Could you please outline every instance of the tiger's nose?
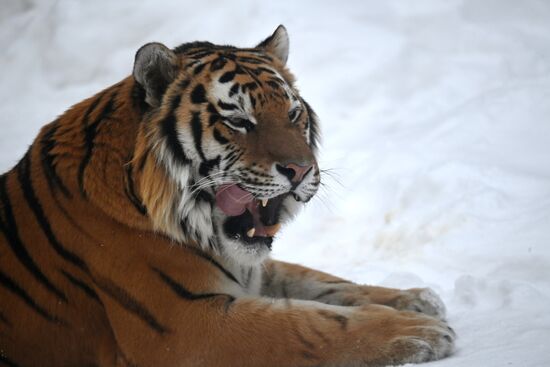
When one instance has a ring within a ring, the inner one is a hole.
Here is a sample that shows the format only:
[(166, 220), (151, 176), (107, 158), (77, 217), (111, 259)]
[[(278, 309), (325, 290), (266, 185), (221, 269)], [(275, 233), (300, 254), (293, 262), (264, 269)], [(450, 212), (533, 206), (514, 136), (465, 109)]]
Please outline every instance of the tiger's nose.
[(289, 179), (294, 184), (300, 183), (307, 174), (313, 168), (313, 164), (302, 166), (304, 165), (299, 165), (294, 163), (290, 163), (285, 165), (276, 164), (277, 171)]

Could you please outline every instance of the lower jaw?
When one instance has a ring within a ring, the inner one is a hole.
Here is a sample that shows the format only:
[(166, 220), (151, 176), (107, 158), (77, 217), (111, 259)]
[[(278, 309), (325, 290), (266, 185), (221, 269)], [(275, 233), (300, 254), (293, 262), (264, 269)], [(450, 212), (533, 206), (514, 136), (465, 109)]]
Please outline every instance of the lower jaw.
[(247, 247), (260, 247), (264, 246), (271, 250), (272, 246), (273, 237), (265, 236), (249, 236), (247, 233), (249, 228), (253, 226), (252, 221), (253, 223), (252, 215), (247, 211), (241, 215), (233, 217), (228, 217), (223, 224), (223, 229), (227, 237), (233, 240), (240, 242)]
[(233, 241), (238, 242), (243, 246), (247, 248), (265, 248), (271, 251), (272, 247), (273, 237), (250, 237), (239, 235), (230, 235), (226, 233), (224, 234)]
[(273, 237), (253, 237), (251, 238), (243, 237), (239, 239), (245, 246), (256, 247), (264, 246), (271, 250), (272, 248)]

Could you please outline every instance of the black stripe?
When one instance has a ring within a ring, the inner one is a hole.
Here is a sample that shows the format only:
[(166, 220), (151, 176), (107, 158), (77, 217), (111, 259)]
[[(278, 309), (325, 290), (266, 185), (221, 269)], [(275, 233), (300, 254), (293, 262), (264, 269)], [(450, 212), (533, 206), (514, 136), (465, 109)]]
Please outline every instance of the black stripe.
[(223, 266), (210, 256), (199, 249), (195, 247), (185, 246), (184, 248), (190, 251), (196, 255), (204, 259), (209, 262), (216, 267), (221, 271), (231, 280), (240, 285), (240, 284), (236, 277), (229, 271), (223, 267)]
[(255, 108), (256, 108), (256, 99), (253, 95), (249, 95), (252, 107)]
[(322, 292), (313, 298), (314, 300), (318, 300), (329, 295), (331, 295), (338, 292), (338, 290), (333, 288), (330, 288)]
[(58, 188), (66, 197), (71, 198), (71, 194), (61, 179), (57, 174), (54, 162), (56, 156), (52, 152), (52, 151), (56, 145), (55, 135), (59, 127), (59, 121), (54, 121), (44, 135), (41, 141), (42, 146), (41, 151), (42, 165), (50, 191), (54, 192)]
[(146, 323), (147, 325), (160, 334), (164, 334), (170, 331), (167, 327), (164, 326), (142, 305), (126, 291), (108, 279), (96, 277), (96, 285), (103, 291), (113, 299), (122, 307)]
[(185, 154), (182, 146), (179, 140), (177, 132), (177, 121), (175, 115), (175, 111), (179, 105), (181, 101), (181, 95), (177, 95), (171, 103), (171, 109), (167, 116), (161, 123), (161, 128), (162, 134), (166, 137), (166, 141), (167, 147), (171, 152), (174, 156), (175, 159), (181, 163), (187, 164), (191, 162), (190, 161)]
[(242, 67), (238, 65), (237, 64), (236, 71), (237, 73), (242, 74), (247, 74), (259, 85), (263, 84), (262, 83), (258, 78), (254, 71), (255, 70), (243, 65)]
[(191, 42), (182, 44), (174, 49), (174, 52), (179, 53), (186, 53), (194, 56), (199, 53), (210, 52), (208, 53), (213, 53), (216, 48), (215, 45), (209, 42), (201, 41)]
[(207, 111), (212, 114), (217, 114), (219, 115), (218, 111), (215, 106), (211, 103), (209, 103), (207, 107)]
[[(98, 105), (104, 96), (105, 92), (101, 92), (96, 98), (88, 107), (83, 117), (83, 127), (84, 141), (86, 145), (86, 149), (89, 150), (89, 143), (93, 141), (93, 136), (91, 136), (92, 133), (89, 128), (89, 117), (92, 112)], [(87, 164), (87, 162), (81, 162), (78, 173), (78, 179), (79, 187), (81, 192), (85, 197), (85, 193), (83, 189), (83, 175), (85, 167), (84, 163)], [(88, 151), (85, 154), (85, 159), (89, 160)]]
[[(189, 56), (191, 56), (196, 59), (200, 59), (213, 54), (214, 52), (214, 50), (209, 50), (199, 49), (199, 50), (188, 53)], [(177, 50), (176, 53), (178, 52)], [(195, 60), (198, 61), (200, 60)]]
[(219, 115), (216, 113), (212, 113), (209, 115), (208, 122), (209, 126), (211, 126), (215, 124), (216, 123), (221, 120), (220, 115)]
[(186, 63), (184, 67), (185, 69), (195, 66), (195, 65), (200, 63), (202, 61), (200, 60), (193, 60), (190, 62)]
[(259, 86), (256, 82), (251, 82), (242, 85), (242, 92), (253, 91), (260, 87)]
[(207, 107), (207, 111), (210, 113), (209, 118), (209, 126), (211, 126), (220, 120), (220, 116), (217, 110), (213, 104), (211, 103), (209, 103)]
[[(224, 157), (225, 161), (229, 161), (233, 159), (237, 155), (237, 151), (236, 150), (232, 150)], [(233, 145), (230, 145), (229, 148), (233, 148)]]
[(58, 240), (53, 231), (41, 204), (34, 190), (31, 177), (31, 161), (28, 153), (18, 167), (18, 179), (22, 189), (27, 204), (33, 213), (37, 221), (55, 252), (65, 260), (82, 269), (87, 271), (87, 267), (84, 261), (78, 256), (64, 247)]
[(0, 364), (2, 364), (2, 363), (9, 367), (18, 367), (21, 366), (6, 357), (2, 354), (4, 353), (0, 354)]
[(84, 186), (84, 174), (92, 155), (94, 147), (94, 142), (99, 124), (103, 120), (109, 117), (110, 114), (114, 111), (115, 107), (114, 105), (118, 90), (115, 89), (108, 101), (104, 106), (101, 112), (97, 116), (91, 124), (89, 121), (90, 115), (97, 106), (102, 98), (103, 94), (99, 95), (97, 99), (90, 105), (84, 116), (83, 125), (84, 123), (84, 137), (86, 150), (83, 158), (79, 166), (78, 173), (78, 182), (81, 193), (85, 198), (87, 195)]
[(210, 66), (210, 71), (213, 72), (221, 69), (226, 65), (227, 61), (223, 56), (219, 56), (219, 57), (212, 61), (211, 65)]
[(206, 158), (202, 149), (202, 124), (200, 118), (200, 113), (198, 112), (193, 112), (191, 120), (192, 134), (193, 132), (194, 141), (196, 150), (202, 160), (205, 162)]
[(328, 345), (332, 344), (331, 343), (330, 339), (326, 336), (325, 336), (323, 332), (322, 332), (318, 329), (317, 328), (314, 322), (313, 323), (311, 318), (307, 318), (308, 325), (309, 329), (315, 333), (318, 338), (321, 339), (324, 344)]
[(52, 192), (52, 198), (54, 202), (59, 210), (70, 224), (73, 227), (87, 237), (92, 240), (97, 240), (92, 237), (89, 232), (88, 232), (71, 217), (67, 210), (60, 202), (56, 194)]
[(180, 89), (179, 93), (183, 93), (185, 89), (189, 86), (190, 82), (190, 79), (184, 79), (180, 81), (178, 85)]
[(26, 291), (21, 288), (17, 283), (7, 275), (0, 270), (0, 284), (12, 293), (22, 299), (26, 304), (43, 317), (48, 321), (56, 323), (65, 324), (65, 322), (56, 317), (52, 315), (40, 306), (28, 295)]
[(180, 227), (184, 234), (185, 235), (187, 236), (189, 233), (188, 222), (187, 217), (185, 217), (180, 220)]
[(157, 268), (153, 267), (152, 266), (152, 270), (156, 272), (164, 283), (166, 283), (172, 290), (177, 295), (181, 298), (192, 301), (197, 300), (201, 300), (219, 297), (228, 297), (226, 308), (231, 303), (235, 301), (235, 297), (227, 294), (219, 293), (193, 293), (188, 290), (182, 285)]
[(231, 103), (226, 103), (220, 100), (218, 103), (217, 103), (220, 108), (224, 110), (236, 110), (240, 108), (236, 105)]
[(190, 98), (191, 96), (191, 102), (194, 104), (200, 104), (205, 103), (207, 102), (206, 95), (206, 91), (203, 85), (201, 84), (197, 84), (191, 93)]
[(230, 71), (226, 72), (220, 77), (218, 81), (221, 83), (225, 83), (229, 82), (235, 78), (236, 72), (237, 71)]
[(203, 63), (199, 65), (193, 70), (193, 74), (196, 75), (197, 75), (202, 72), (204, 68), (206, 65), (206, 63)]
[(12, 325), (11, 323), (4, 314), (0, 311), (0, 321), (6, 325), (11, 327)]
[(226, 138), (225, 138), (217, 128), (214, 128), (213, 135), (213, 136), (220, 144), (224, 145), (228, 143), (230, 141)]
[(310, 143), (313, 148), (317, 148), (320, 135), (317, 116), (309, 104), (304, 100), (302, 100), (306, 108), (308, 114), (308, 118), (310, 135)]
[(248, 56), (239, 56), (238, 59), (238, 61), (257, 65), (260, 64), (265, 64), (265, 61)]
[(273, 88), (273, 89), (278, 90), (281, 88), (280, 83), (277, 82), (273, 80), (268, 80), (266, 83)]
[(243, 65), (237, 64), (236, 63), (235, 72), (236, 74), (243, 75), (248, 73), (248, 67)]
[(133, 168), (132, 164), (128, 163), (125, 168), (126, 177), (125, 194), (136, 209), (141, 215), (147, 215), (147, 210), (138, 197), (135, 192), (134, 185), (134, 181), (132, 176)]
[(80, 289), (87, 295), (94, 300), (99, 302), (101, 303), (100, 299), (96, 292), (89, 286), (84, 282), (83, 281), (76, 278), (69, 273), (64, 270), (61, 269), (60, 272), (75, 286)]
[[(256, 50), (252, 50), (248, 52), (254, 52), (256, 57), (258, 57), (265, 60), (269, 62), (272, 62), (273, 60), (273, 58), (265, 54), (260, 51), (260, 52), (254, 51)], [(256, 46), (259, 48), (260, 46), (261, 45)]]
[[(0, 222), (0, 230), (4, 232), (10, 246), (10, 247), (17, 258), (28, 271), (32, 274), (35, 279), (46, 287), (50, 292), (54, 293), (57, 297), (66, 302), (67, 300), (64, 294), (53, 285), (50, 281), (43, 273), (28, 252), (19, 235), (18, 229), (12, 209), (10, 201), (7, 194), (6, 181), (6, 176), (0, 176), (0, 200), (4, 205), (6, 219), (6, 223)], [(20, 165), (25, 162), (23, 161), (18, 164)]]
[(318, 310), (317, 312), (318, 314), (326, 319), (332, 320), (340, 324), (340, 326), (342, 330), (347, 330), (348, 318), (344, 316), (333, 312), (322, 310)]
[(215, 201), (211, 194), (209, 193), (205, 190), (199, 190), (196, 194), (196, 196), (197, 200), (201, 200), (209, 203), (213, 205)]
[(251, 69), (257, 74), (255, 75), (260, 75), (263, 73), (271, 74), (272, 75), (276, 75), (274, 71), (268, 68), (261, 66)]
[[(229, 93), (229, 97), (231, 97), (239, 92), (240, 84), (238, 83), (234, 83), (232, 87), (230, 88)], [(243, 87), (243, 92), (245, 92), (244, 85)]]
[(226, 160), (226, 165), (225, 170), (228, 171), (244, 154), (243, 152), (238, 152), (234, 157), (233, 156), (231, 160), (227, 161)]
[(297, 328), (293, 328), (293, 331), (296, 336), (302, 344), (305, 347), (309, 350), (315, 349), (315, 344), (305, 338), (300, 332)]
[(199, 173), (205, 177), (209, 175), (211, 170), (215, 168), (215, 167), (219, 167), (221, 159), (221, 156), (216, 156), (216, 158), (202, 162), (199, 167)]

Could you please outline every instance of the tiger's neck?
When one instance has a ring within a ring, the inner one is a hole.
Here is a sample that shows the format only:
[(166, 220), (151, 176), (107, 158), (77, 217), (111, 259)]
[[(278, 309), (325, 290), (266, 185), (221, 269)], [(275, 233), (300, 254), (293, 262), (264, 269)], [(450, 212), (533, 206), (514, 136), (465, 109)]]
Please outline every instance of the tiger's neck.
[(104, 213), (116, 220), (132, 227), (147, 230), (151, 230), (151, 223), (136, 187), (136, 177), (132, 160), (141, 119), (145, 109), (143, 97), (131, 76), (106, 89), (94, 96), (75, 105), (56, 120), (43, 128), (32, 148), (38, 159), (42, 161), (43, 174), (52, 193), (68, 200), (84, 200), (98, 208)]
[(68, 200), (81, 200), (92, 205), (102, 213), (133, 228), (163, 233), (177, 242), (200, 246), (205, 250), (218, 252), (217, 238), (212, 219), (213, 197), (208, 195), (199, 196), (193, 193), (193, 185), (198, 178), (198, 169), (189, 162), (175, 162), (166, 148), (166, 138), (161, 131), (162, 122), (171, 111), (165, 105), (148, 112), (142, 92), (133, 79), (129, 77), (92, 97), (74, 106), (52, 123), (44, 127), (33, 146), (34, 150), (38, 149), (37, 158), (42, 161), (45, 176), (51, 191)]

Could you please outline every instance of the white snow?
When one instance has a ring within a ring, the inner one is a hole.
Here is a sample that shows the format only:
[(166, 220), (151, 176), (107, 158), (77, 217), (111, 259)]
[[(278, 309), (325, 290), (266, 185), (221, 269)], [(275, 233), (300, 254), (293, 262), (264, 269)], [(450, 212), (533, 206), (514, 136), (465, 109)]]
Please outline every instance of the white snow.
[(289, 63), (304, 97), (312, 104), (323, 121), (322, 167), (329, 170), (323, 179), (327, 186), (275, 243), (275, 257), (315, 267), (360, 282), (396, 287), (431, 286), (446, 302), (449, 321), (459, 335), (457, 354), (432, 366), (550, 366), (550, 161), (550, 2), (542, 0), (352, 1), (279, 1), (269, 4), (250, 1), (100, 1), (0, 0), (0, 64), (3, 76), (0, 85), (0, 170), (10, 168), (23, 154), (41, 126), (73, 104), (130, 74), (134, 53), (144, 43), (156, 40), (171, 46), (196, 39), (250, 46), (266, 37), (282, 22), (289, 29), (291, 45)]

